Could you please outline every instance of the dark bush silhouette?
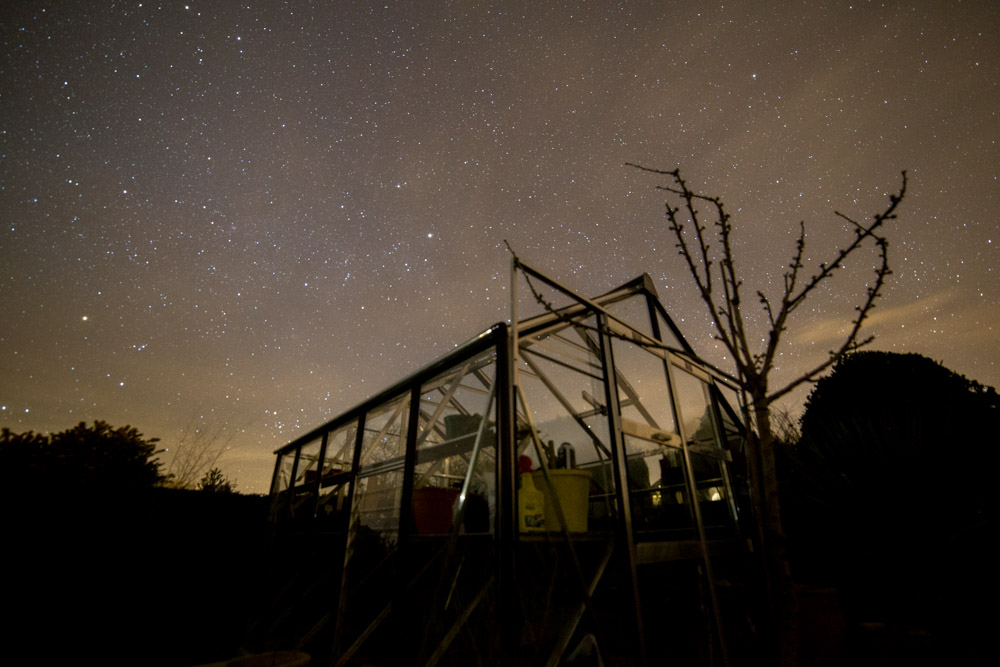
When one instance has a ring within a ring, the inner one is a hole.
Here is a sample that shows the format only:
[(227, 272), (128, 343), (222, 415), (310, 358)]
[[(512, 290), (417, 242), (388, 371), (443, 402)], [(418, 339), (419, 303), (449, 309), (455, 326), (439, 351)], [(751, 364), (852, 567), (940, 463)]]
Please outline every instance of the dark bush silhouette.
[(799, 444), (788, 449), (783, 494), (790, 511), (786, 521), (799, 576), (839, 584), (852, 620), (887, 622), (947, 635), (961, 625), (967, 633), (976, 621), (966, 615), (996, 592), (995, 548), (997, 528), (997, 497), (994, 488), (998, 462), (996, 433), (1000, 404), (996, 391), (964, 377), (921, 355), (858, 351), (839, 362), (830, 375), (819, 381), (808, 399)]
[(881, 352), (858, 352), (843, 359), (829, 376), (818, 381), (808, 400), (802, 420), (802, 436), (796, 452), (797, 472), (809, 480), (804, 490), (810, 500), (841, 515), (850, 514), (854, 522), (874, 528), (872, 521), (892, 519), (891, 524), (909, 523), (915, 509), (920, 508), (919, 524), (936, 521), (938, 534), (953, 532), (978, 521), (995, 503), (996, 494), (987, 487), (996, 470), (995, 428), (1000, 406), (996, 391), (959, 375), (922, 355)]
[[(6, 638), (6, 664), (188, 665), (212, 662), (239, 655), (243, 632), (260, 594), (255, 582), (267, 566), (269, 528), (266, 521), (269, 502), (267, 497), (164, 488), (156, 442), (130, 427), (114, 428), (101, 421), (52, 434), (0, 432), (0, 523), (3, 527), (5, 553), (3, 602), (11, 612), (0, 625), (0, 634)], [(228, 485), (224, 477), (206, 480)]]
[(137, 429), (130, 426), (114, 428), (102, 421), (95, 421), (91, 427), (82, 422), (69, 430), (49, 435), (30, 432), (16, 434), (5, 428), (0, 431), (0, 467), (9, 484), (19, 487), (25, 486), (59, 492), (82, 491), (117, 491), (150, 488), (163, 479), (157, 458), (156, 438), (145, 439)]

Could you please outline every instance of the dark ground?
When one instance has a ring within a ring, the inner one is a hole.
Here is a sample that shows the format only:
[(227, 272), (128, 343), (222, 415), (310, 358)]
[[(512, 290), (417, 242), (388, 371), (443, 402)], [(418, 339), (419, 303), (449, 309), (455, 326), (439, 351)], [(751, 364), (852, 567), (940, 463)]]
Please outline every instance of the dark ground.
[(1, 629), (10, 664), (74, 664), (95, 659), (102, 664), (159, 665), (195, 664), (237, 655), (248, 615), (259, 603), (260, 573), (266, 570), (269, 537), (267, 497), (156, 488), (112, 496), (6, 493), (3, 514), (5, 564), (4, 607), (14, 614)]
[[(276, 566), (268, 520), (268, 498), (152, 488), (126, 497), (110, 498), (6, 493), (3, 506), (4, 606), (13, 616), (2, 627), (5, 664), (72, 664), (97, 659), (101, 664), (186, 665), (212, 662), (238, 656), (243, 649), (289, 648), (293, 646), (254, 646), (246, 630), (270, 598), (274, 572), (294, 565)], [(993, 525), (948, 544), (926, 544), (944, 555), (936, 572), (907, 571), (901, 582), (905, 590), (868, 590), (880, 573), (866, 573), (867, 580), (847, 579), (836, 563), (799, 562), (800, 663), (807, 666), (850, 665), (1000, 664), (997, 646), (992, 640), (998, 578), (991, 559), (997, 548), (984, 536), (996, 533)]]

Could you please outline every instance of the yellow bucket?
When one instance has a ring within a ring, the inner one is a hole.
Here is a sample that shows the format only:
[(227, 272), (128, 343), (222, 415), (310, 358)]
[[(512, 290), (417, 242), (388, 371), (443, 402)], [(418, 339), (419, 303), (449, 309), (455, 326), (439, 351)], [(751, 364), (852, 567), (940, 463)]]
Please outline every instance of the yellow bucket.
[[(577, 469), (549, 469), (549, 475), (560, 502), (560, 506), (565, 517), (567, 526), (569, 532), (586, 532), (588, 527), (589, 493), (591, 476), (590, 472)], [(562, 526), (552, 500), (552, 495), (545, 481), (543, 470), (537, 470), (532, 473), (534, 484), (545, 495), (545, 508), (544, 513), (547, 530), (554, 532), (562, 530)]]

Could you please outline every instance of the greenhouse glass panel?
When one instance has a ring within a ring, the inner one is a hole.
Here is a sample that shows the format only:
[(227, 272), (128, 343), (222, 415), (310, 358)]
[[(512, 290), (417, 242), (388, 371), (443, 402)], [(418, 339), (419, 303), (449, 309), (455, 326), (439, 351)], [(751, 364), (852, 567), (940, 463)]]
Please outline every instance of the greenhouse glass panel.
[(348, 646), (364, 629), (390, 603), (396, 583), (397, 559), (406, 434), (410, 401), (407, 392), (370, 410), (365, 417), (359, 464), (353, 495), (342, 593), (344, 602), (340, 639)]
[(719, 412), (725, 446), (731, 451), (742, 450), (746, 431), (739, 396), (735, 390), (720, 382), (715, 382), (714, 386), (719, 404)]
[(361, 529), (366, 529), (389, 548), (394, 547), (398, 538), (400, 501), (401, 497), (409, 401), (409, 393), (401, 396), (373, 409), (366, 417), (359, 464), (358, 477), (352, 510), (351, 533), (352, 541)]
[(674, 349), (681, 350), (688, 349), (687, 345), (678, 337), (670, 323), (668, 323), (667, 319), (663, 312), (657, 309), (657, 317), (659, 325), (660, 339), (664, 345)]
[[(525, 401), (518, 404), (516, 457), (527, 456), (536, 477), (542, 485), (540, 451), (550, 468), (579, 468), (582, 476), (589, 476), (589, 485), (586, 530), (607, 529), (616, 513), (604, 376), (595, 319), (588, 316), (572, 323), (560, 322), (542, 331), (520, 339), (520, 379)], [(531, 424), (540, 439), (536, 443), (532, 436)], [(546, 505), (547, 514), (555, 509)]]
[(300, 447), (299, 459), (295, 474), (295, 478), (293, 486), (297, 488), (309, 485), (314, 485), (318, 479), (320, 449), (322, 441), (320, 436)]
[(322, 467), (319, 499), (317, 509), (317, 518), (331, 524), (330, 528), (338, 528), (342, 526), (349, 485), (352, 462), (357, 436), (357, 420), (352, 421), (330, 432), (327, 437), (327, 444)]
[(496, 468), (495, 353), (492, 349), (444, 372), (422, 386), (418, 425), (413, 497), (413, 510), (416, 532), (420, 534), (448, 533), (452, 530), (453, 511), (457, 506), (462, 490), (466, 491), (460, 533), (492, 533), (496, 508), (497, 472)]
[(669, 390), (666, 365), (656, 349), (649, 349), (621, 339), (612, 339), (623, 437), (626, 457), (633, 526), (636, 531), (652, 531), (689, 529), (694, 526), (694, 518), (688, 503), (688, 493), (684, 475), (683, 454)]
[[(731, 456), (731, 464), (723, 467), (723, 472), (727, 475), (728, 487), (732, 492), (731, 504), (733, 513), (740, 521), (749, 522), (751, 517), (746, 509), (751, 507), (749, 467), (746, 448), (747, 431), (743, 421), (744, 417), (737, 392), (733, 389), (717, 381), (713, 386), (721, 425), (723, 444)], [(749, 523), (743, 528), (748, 531), (754, 528)]]
[(290, 489), (291, 481), (295, 458), (297, 452), (294, 450), (283, 453), (279, 456), (272, 491), (273, 494), (278, 494)]
[(650, 311), (645, 294), (641, 293), (619, 301), (606, 305), (605, 309), (611, 314), (634, 329), (649, 337), (654, 339), (650, 316)]
[(299, 450), (292, 486), (288, 509), (290, 516), (296, 520), (309, 520), (314, 514), (317, 489), (320, 450), (322, 443), (322, 437), (318, 437), (301, 446)]
[(688, 448), (697, 496), (701, 509), (703, 523), (707, 526), (731, 525), (733, 518), (731, 514), (731, 496), (729, 492), (724, 462), (728, 458), (726, 450), (722, 448), (717, 422), (710, 398), (709, 384), (679, 366), (673, 366), (673, 375), (681, 414), (682, 432)]

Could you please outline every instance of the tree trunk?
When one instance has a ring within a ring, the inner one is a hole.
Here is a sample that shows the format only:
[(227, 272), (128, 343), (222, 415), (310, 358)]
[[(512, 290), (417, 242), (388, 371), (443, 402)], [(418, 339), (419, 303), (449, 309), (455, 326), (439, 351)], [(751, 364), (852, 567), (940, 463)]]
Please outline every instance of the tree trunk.
[(775, 438), (772, 432), (765, 390), (759, 397), (752, 393), (757, 430), (757, 464), (759, 469), (758, 484), (759, 511), (764, 541), (764, 563), (766, 570), (771, 622), (773, 626), (772, 638), (776, 643), (773, 654), (777, 663), (785, 667), (792, 667), (797, 663), (798, 645), (798, 608), (781, 518), (778, 480), (775, 451)]

